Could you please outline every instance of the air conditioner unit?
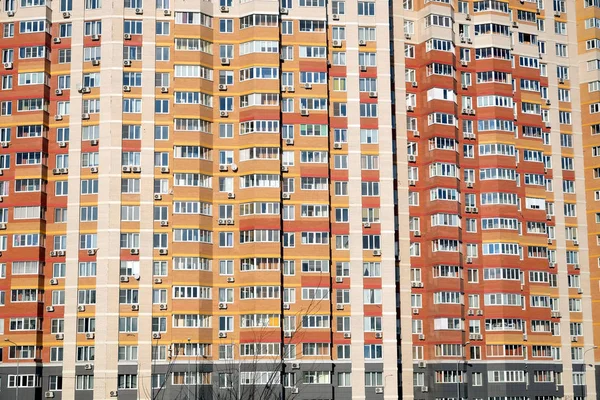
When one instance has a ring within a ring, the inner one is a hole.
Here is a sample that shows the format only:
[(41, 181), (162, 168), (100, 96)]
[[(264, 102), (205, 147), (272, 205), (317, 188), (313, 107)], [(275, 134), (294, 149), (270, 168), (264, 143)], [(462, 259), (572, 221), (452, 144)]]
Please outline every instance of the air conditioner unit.
[(411, 35), (407, 33), (404, 35), (404, 36), (406, 40), (410, 40), (411, 39)]
[(221, 65), (225, 66), (230, 65), (230, 59), (228, 58), (222, 58), (220, 59)]
[(13, 68), (13, 62), (5, 62), (3, 65), (6, 70), (9, 70)]
[(58, 142), (58, 144), (60, 148), (64, 148), (67, 147), (67, 142), (61, 141), (63, 142)]
[(553, 242), (554, 241), (550, 238), (548, 238), (547, 241), (548, 244), (552, 244)]
[(100, 35), (98, 34), (95, 34), (91, 35), (91, 40), (94, 41), (99, 41), (100, 39)]
[(551, 268), (551, 269), (556, 267), (556, 263), (552, 262), (549, 263), (549, 268)]
[(123, 91), (126, 92), (131, 92), (131, 86), (126, 85), (124, 86), (123, 87)]
[(57, 251), (57, 255), (60, 256), (65, 256), (66, 252), (62, 250), (58, 250), (60, 251)]
[(411, 287), (416, 288), (423, 288), (424, 286), (423, 282), (419, 281), (414, 281), (416, 282), (411, 282)]
[(555, 17), (559, 17), (561, 16), (561, 12), (559, 11), (555, 11), (554, 14)]
[(225, 219), (218, 219), (218, 225), (225, 225), (226, 223)]
[(167, 310), (167, 305), (166, 303), (162, 303), (159, 305), (159, 309), (165, 311), (163, 310)]
[(227, 196), (229, 200), (230, 199), (235, 199), (235, 193), (231, 192), (229, 192)]
[(63, 94), (63, 90), (61, 89), (57, 89), (56, 88), (55, 93), (58, 96), (62, 96)]
[(97, 250), (98, 249), (88, 249), (87, 252), (87, 254), (91, 256), (96, 254)]
[(171, 10), (167, 9), (166, 8), (163, 12), (164, 16), (171, 16)]
[(291, 194), (286, 192), (282, 193), (282, 199), (286, 200), (290, 200), (291, 198)]
[(571, 342), (577, 342), (578, 340), (577, 336), (572, 336), (571, 338)]
[(288, 13), (288, 9), (284, 8), (280, 8), (280, 11), (279, 9), (280, 14), (285, 15), (289, 14)]
[(57, 37), (53, 38), (53, 43), (55, 44), (59, 44), (61, 43), (61, 39), (60, 37)]
[(473, 262), (473, 258), (471, 257), (467, 257), (466, 259), (466, 263), (468, 264), (472, 264)]
[(551, 105), (551, 102), (548, 98), (546, 101), (546, 105)]
[(381, 250), (375, 249), (377, 250), (373, 250), (373, 256), (380, 256), (382, 255)]
[(344, 304), (337, 304), (336, 306), (336, 310), (344, 310)]
[(229, 283), (233, 283), (235, 282), (235, 278), (233, 277), (227, 277), (227, 282)]
[(289, 310), (290, 308), (290, 304), (288, 303), (284, 303), (283, 305), (283, 309), (285, 310)]
[(56, 120), (54, 121), (61, 121), (63, 120), (63, 116), (61, 115), (57, 115), (59, 114), (55, 115), (54, 119)]
[(220, 111), (220, 117), (227, 118), (229, 115), (227, 111)]
[(575, 270), (580, 270), (580, 265), (578, 264), (574, 264), (573, 266)]
[(551, 219), (552, 221), (552, 215), (550, 214), (546, 214), (546, 220), (550, 221)]
[(518, 26), (517, 22), (513, 22), (512, 25), (513, 28), (518, 28)]
[(289, 172), (289, 167), (284, 165), (282, 166), (281, 167), (281, 172)]
[(383, 336), (382, 332), (376, 332), (375, 334), (375, 338), (378, 339), (382, 339), (383, 337)]
[(54, 306), (46, 306), (46, 312), (54, 312), (55, 308), (54, 310)]
[[(55, 168), (52, 170), (54, 175), (57, 175), (61, 173), (60, 169), (56, 168)], [(4, 147), (6, 146), (1, 146)]]
[(421, 388), (421, 392), (426, 393), (430, 390), (429, 389), (428, 386), (422, 386)]
[(364, 222), (363, 224), (363, 228), (371, 228), (371, 223), (369, 222)]
[(227, 303), (218, 303), (218, 308), (221, 309), (227, 309)]
[(56, 278), (52, 278), (51, 280), (50, 278), (50, 285), (58, 285), (58, 280)]
[(421, 368), (426, 368), (427, 363), (424, 361), (419, 361), (418, 363), (418, 367)]
[(229, 11), (229, 7), (223, 6), (221, 6), (220, 9), (220, 11), (224, 13), (228, 13)]
[(130, 60), (124, 60), (123, 62), (123, 66), (126, 67), (131, 67), (132, 63), (132, 61)]
[(44, 395), (45, 398), (54, 398), (55, 396), (54, 392), (50, 391), (46, 391)]
[(79, 305), (78, 307), (78, 311), (80, 312), (84, 312), (86, 308), (85, 309), (85, 305)]
[(127, 33), (125, 33), (124, 36), (124, 40), (131, 40), (132, 36), (131, 34)]
[(63, 18), (69, 18), (71, 17), (71, 13), (69, 12), (63, 12)]
[(84, 120), (89, 120), (90, 118), (90, 114), (88, 113), (82, 113), (81, 115), (81, 119)]
[(86, 332), (86, 336), (85, 334), (86, 339), (94, 339), (95, 337), (95, 333), (89, 332), (87, 334)]
[(565, 79), (564, 78), (560, 78), (559, 80), (559, 84), (564, 84), (565, 83)]
[(416, 156), (414, 155), (409, 155), (407, 156), (408, 162), (416, 162)]
[(378, 394), (383, 394), (384, 392), (384, 388), (382, 387), (376, 387), (375, 389), (375, 393)]
[(340, 19), (339, 14), (332, 14), (332, 20), (337, 21)]
[(341, 283), (343, 282), (343, 278), (342, 276), (339, 276), (335, 277), (335, 282), (337, 283)]
[(93, 146), (98, 146), (99, 142), (99, 140), (97, 139), (93, 139), (90, 141), (90, 145)]
[(160, 170), (161, 173), (169, 173), (169, 167), (161, 167)]
[(306, 109), (302, 109), (300, 113), (302, 117), (303, 116), (309, 116), (309, 111)]
[(228, 166), (224, 164), (220, 164), (219, 167), (219, 171), (223, 172), (228, 170)]
[(7, 11), (7, 16), (10, 17), (14, 17), (15, 15), (15, 11), (14, 11), (10, 10), (12, 11)]
[(414, 180), (408, 180), (408, 185), (411, 186), (416, 186), (416, 181)]
[(420, 339), (418, 340), (425, 340), (425, 335), (423, 334), (419, 334), (418, 338)]
[(168, 250), (166, 249), (159, 249), (159, 255), (166, 255), (168, 254)]
[(168, 221), (166, 220), (161, 220), (160, 222), (160, 226), (163, 227), (167, 227), (168, 225)]
[(94, 60), (92, 60), (92, 66), (99, 66), (100, 64), (100, 60), (96, 59)]
[(162, 284), (162, 278), (154, 278), (154, 284)]
[(132, 166), (131, 168), (132, 172), (136, 173), (140, 173), (141, 171), (141, 167), (139, 166)]
[(162, 195), (160, 194), (154, 194), (154, 200), (162, 200)]
[(51, 251), (50, 254), (51, 257), (55, 257), (57, 256), (57, 252), (55, 251)]
[(120, 275), (120, 282), (129, 282), (129, 277), (127, 276), (122, 275), (121, 277)]
[(118, 391), (111, 391), (110, 393), (110, 397), (118, 397)]
[(469, 309), (468, 311), (468, 315), (470, 316), (474, 316), (475, 315), (475, 311), (473, 309)]
[(349, 332), (345, 332), (343, 335), (344, 338), (346, 339), (350, 339), (351, 337), (351, 333)]
[(91, 370), (93, 369), (93, 365), (88, 363), (89, 364), (85, 364), (84, 369), (87, 370)]
[(420, 132), (418, 130), (414, 130), (416, 131), (413, 131), (413, 137), (420, 137)]
[(572, 243), (573, 243), (574, 246), (579, 246), (579, 243), (577, 239), (573, 239)]
[(368, 68), (366, 65), (360, 65), (360, 71), (363, 72), (367, 72)]
[(139, 304), (132, 304), (131, 306), (131, 310), (134, 311), (139, 311)]
[(168, 87), (164, 86), (163, 87), (162, 86), (160, 90), (162, 94), (167, 93), (168, 93), (169, 89)]
[(467, 189), (468, 188), (474, 188), (474, 182), (466, 182)]
[(228, 87), (227, 85), (223, 84), (219, 84), (218, 86), (218, 90), (221, 91), (227, 91)]
[(418, 86), (418, 82), (416, 81), (412, 81), (411, 85), (413, 88), (417, 88)]
[(374, 91), (370, 91), (372, 92), (369, 92), (369, 97), (372, 98), (377, 98), (378, 96), (378, 92)]
[(59, 333), (55, 335), (55, 339), (58, 340), (64, 340), (64, 335), (63, 333)]
[(284, 86), (282, 90), (289, 93), (294, 93), (295, 91), (295, 90), (294, 86)]
[(139, 249), (137, 248), (131, 248), (130, 250), (130, 254), (133, 255), (139, 255)]
[(152, 338), (155, 339), (159, 339), (161, 338), (161, 334), (157, 332), (153, 332), (155, 333), (152, 333)]
[(220, 331), (218, 334), (218, 337), (221, 338), (226, 338), (227, 336), (227, 332)]
[(140, 15), (144, 14), (143, 13), (143, 9), (141, 8), (136, 8), (135, 10), (135, 14)]
[(478, 311), (477, 309), (477, 315), (479, 316), (483, 316), (484, 312), (483, 314), (483, 310), (479, 309)]
[(300, 364), (298, 363), (292, 363), (291, 367), (293, 368), (291, 369), (300, 369)]
[(561, 316), (560, 312), (553, 311), (552, 313), (551, 311), (551, 317), (554, 318), (560, 318)]
[(340, 40), (332, 40), (332, 47), (337, 48), (343, 47), (342, 46), (342, 41)]
[(286, 145), (290, 146), (294, 145), (294, 139), (291, 139), (289, 138), (285, 140), (286, 144)]
[(578, 294), (583, 294), (583, 289), (582, 288), (578, 288), (577, 291)]

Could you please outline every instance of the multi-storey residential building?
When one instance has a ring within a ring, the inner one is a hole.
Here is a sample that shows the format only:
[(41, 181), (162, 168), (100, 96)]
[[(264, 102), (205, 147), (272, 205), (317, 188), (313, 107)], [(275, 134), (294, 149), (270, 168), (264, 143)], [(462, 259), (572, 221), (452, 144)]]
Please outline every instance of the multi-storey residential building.
[(590, 280), (600, 278), (600, 234), (595, 227), (600, 221), (600, 162), (599, 77), (600, 3), (589, 0), (552, 1), (228, 0), (5, 0), (0, 3), (0, 143), (0, 341), (0, 399), (308, 399), (447, 399), (532, 400), (596, 398), (595, 345), (600, 317), (592, 308), (600, 292)]
[(225, 399), (334, 398), (397, 397), (396, 302), (390, 30), (388, 1), (335, 3), (325, 7), (325, 0), (278, 1), (122, 0), (7, 0), (2, 2), (1, 78), (2, 192), (2, 331), (1, 398), (124, 399)]

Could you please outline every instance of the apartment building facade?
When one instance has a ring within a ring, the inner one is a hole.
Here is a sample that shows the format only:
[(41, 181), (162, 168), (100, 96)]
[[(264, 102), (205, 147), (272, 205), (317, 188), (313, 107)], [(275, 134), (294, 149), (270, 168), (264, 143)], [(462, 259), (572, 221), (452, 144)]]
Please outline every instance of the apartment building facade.
[(598, 262), (597, 213), (598, 99), (597, 4), (592, 1), (527, 1), (423, 2), (292, 0), (3, 0), (1, 6), (0, 174), (0, 304), (1, 333), (0, 398), (121, 399), (375, 399), (379, 398), (527, 400), (595, 398), (595, 275)]

